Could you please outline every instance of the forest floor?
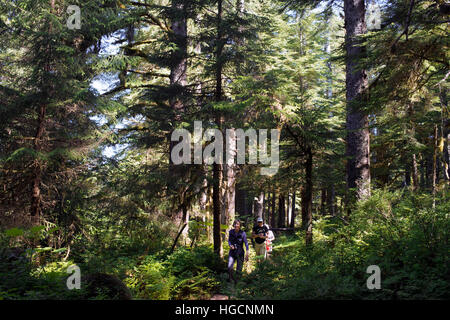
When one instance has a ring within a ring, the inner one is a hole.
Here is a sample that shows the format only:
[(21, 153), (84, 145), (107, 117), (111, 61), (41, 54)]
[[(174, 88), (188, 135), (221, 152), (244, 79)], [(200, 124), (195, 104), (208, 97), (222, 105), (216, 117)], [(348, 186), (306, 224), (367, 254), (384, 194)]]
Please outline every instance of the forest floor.
[(283, 255), (289, 250), (299, 246), (300, 242), (299, 238), (293, 235), (282, 235), (273, 242), (273, 248), (272, 252), (267, 254), (267, 258), (264, 260), (257, 260), (253, 246), (249, 243), (249, 260), (244, 263), (242, 276), (238, 277), (237, 283), (227, 281), (228, 277), (228, 274), (221, 274), (220, 276), (222, 280), (219, 292), (212, 295), (211, 300), (227, 300), (240, 299), (244, 294), (247, 298), (249, 294), (256, 297), (256, 292), (248, 292), (250, 288), (258, 287), (258, 282), (264, 279), (263, 281), (277, 281), (279, 274), (273, 271), (281, 268), (283, 261)]
[[(450, 202), (443, 196), (434, 209), (430, 210), (432, 198), (426, 195), (407, 195), (378, 192), (353, 213), (353, 218), (348, 225), (343, 225), (339, 219), (328, 217), (317, 219), (314, 224), (314, 243), (306, 246), (302, 231), (293, 234), (279, 233), (273, 243), (273, 251), (266, 260), (257, 262), (254, 247), (250, 245), (249, 261), (244, 263), (244, 269), (236, 284), (228, 281), (226, 262), (228, 255), (226, 242), (224, 248), (226, 253), (224, 259), (219, 258), (208, 241), (198, 242), (196, 246), (181, 245), (171, 252), (167, 235), (161, 233), (160, 241), (151, 247), (155, 240), (141, 239), (131, 241), (127, 234), (118, 239), (116, 234), (103, 232), (100, 242), (76, 241), (72, 247), (70, 260), (64, 261), (65, 250), (39, 247), (29, 253), (14, 255), (12, 243), (19, 237), (34, 239), (33, 231), (13, 229), (0, 233), (0, 270), (0, 300), (33, 299), (55, 300), (67, 299), (71, 300), (84, 299), (94, 300), (115, 299), (125, 297), (124, 292), (139, 300), (248, 300), (361, 299), (366, 300), (449, 299), (448, 265), (448, 242)], [(67, 270), (74, 264), (80, 268), (82, 277), (108, 279), (108, 283), (92, 282), (82, 290), (69, 290), (67, 286), (68, 275)], [(368, 286), (369, 275), (367, 269), (375, 264), (381, 271), (380, 290), (374, 290)], [(11, 277), (12, 269), (15, 276)]]

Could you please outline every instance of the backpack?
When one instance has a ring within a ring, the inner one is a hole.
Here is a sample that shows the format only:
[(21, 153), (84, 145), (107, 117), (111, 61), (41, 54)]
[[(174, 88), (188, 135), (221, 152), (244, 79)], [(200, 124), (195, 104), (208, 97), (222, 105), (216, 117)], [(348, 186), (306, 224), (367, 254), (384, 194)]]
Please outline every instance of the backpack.
[(275, 240), (275, 238), (274, 234), (270, 228), (266, 223), (265, 225), (269, 231), (268, 232), (268, 236), (267, 238), (271, 241)]
[(272, 244), (272, 242), (275, 238), (274, 234), (267, 224), (266, 225), (265, 225), (267, 228), (269, 230), (267, 234), (266, 245), (266, 251), (269, 253), (271, 253), (273, 249)]

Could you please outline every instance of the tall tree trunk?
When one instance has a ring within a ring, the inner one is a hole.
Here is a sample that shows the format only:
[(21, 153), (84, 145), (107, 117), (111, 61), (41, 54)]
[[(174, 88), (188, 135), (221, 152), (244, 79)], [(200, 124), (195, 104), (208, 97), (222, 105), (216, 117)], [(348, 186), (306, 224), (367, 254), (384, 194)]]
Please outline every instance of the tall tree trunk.
[(444, 169), (445, 173), (444, 174), (448, 184), (450, 181), (450, 120), (448, 119), (447, 118), (446, 123), (443, 131), (444, 133), (444, 161), (445, 159)]
[(442, 151), (444, 178), (447, 182), (448, 185), (450, 181), (450, 120), (448, 116), (449, 112), (448, 105), (447, 92), (447, 88), (439, 85), (440, 92), (439, 96), (442, 109), (441, 110), (441, 115), (442, 121), (441, 128), (443, 143), (441, 153)]
[(365, 0), (344, 0), (345, 24), (346, 34), (345, 38), (346, 56), (346, 89), (347, 111), (346, 127), (347, 133), (346, 141), (347, 169), (347, 186), (350, 192), (350, 200), (360, 199), (364, 199), (370, 196), (370, 138), (368, 124), (368, 116), (364, 113), (362, 104), (367, 100), (367, 93), (368, 81), (366, 71), (358, 66), (365, 54), (365, 47), (361, 46), (361, 42), (357, 37), (366, 33), (367, 31), (365, 19)]
[(284, 228), (285, 226), (285, 199), (284, 195), (280, 194), (279, 196), (279, 200), (278, 221), (278, 227), (280, 228)]
[[(445, 133), (445, 139), (444, 152), (445, 163), (444, 167), (445, 173), (445, 177), (447, 181), (447, 184), (450, 180), (450, 130), (447, 129)], [(449, 124), (446, 126), (450, 127), (450, 120), (449, 122), (448, 120)]]
[(240, 215), (241, 216), (245, 215), (247, 210), (246, 207), (247, 207), (246, 202), (246, 190), (244, 189), (243, 188), (241, 183), (237, 183), (236, 187), (235, 204), (235, 213)]
[(335, 216), (336, 212), (335, 211), (336, 206), (335, 202), (336, 200), (335, 193), (335, 189), (334, 184), (331, 184), (328, 189), (327, 192), (327, 200), (328, 212), (331, 216)]
[(180, 225), (184, 225), (187, 226), (183, 229), (182, 233), (183, 237), (182, 238), (184, 242), (185, 245), (187, 245), (188, 236), (189, 220), (189, 216), (190, 218), (189, 212), (187, 206), (185, 202), (183, 202), (181, 207), (182, 215), (182, 220)]
[[(236, 9), (238, 17), (242, 17), (243, 14), (245, 9), (245, 1), (243, 0), (237, 0), (236, 5)], [(237, 36), (235, 40), (237, 49), (242, 48), (245, 44), (245, 39), (239, 34), (239, 36)], [(243, 75), (244, 72), (242, 63), (238, 60), (238, 62), (236, 66), (236, 74), (239, 75)], [(244, 27), (241, 23), (238, 28), (239, 33), (240, 33), (244, 32)]]
[(435, 208), (436, 187), (437, 181), (438, 183), (437, 170), (437, 160), (438, 140), (438, 128), (436, 124), (434, 127), (433, 148), (433, 153), (432, 174), (432, 188), (433, 202), (432, 207)]
[(287, 205), (286, 223), (286, 227), (289, 227), (291, 222), (292, 214), (292, 196), (289, 192), (288, 194)]
[[(187, 25), (185, 7), (185, 2), (182, 0), (172, 0), (172, 8), (178, 13), (172, 22), (171, 27), (172, 32), (170, 35), (170, 40), (176, 47), (172, 54), (171, 60), (173, 64), (171, 68), (169, 79), (170, 79), (170, 85), (176, 93), (170, 100), (170, 106), (175, 115), (175, 123), (182, 120), (182, 114), (185, 108), (184, 102), (182, 98), (184, 88), (187, 84)], [(172, 142), (170, 150), (172, 150), (173, 146), (178, 142)]]
[(439, 129), (438, 131), (438, 139), (437, 144), (438, 142), (437, 149), (436, 166), (436, 183), (439, 184), (440, 177), (441, 171), (441, 161), (439, 157), (439, 139), (440, 141), (439, 134)]
[[(417, 162), (415, 153), (412, 154), (411, 163), (411, 171), (410, 173), (411, 177), (412, 189), (413, 191), (417, 191), (418, 187), (419, 187)], [(411, 127), (408, 133), (411, 137), (415, 137), (415, 127), (414, 110), (414, 106), (412, 102), (410, 102), (407, 108), (411, 124)]]
[(246, 203), (246, 216), (252, 216), (254, 211), (254, 210), (253, 191), (248, 192), (247, 190), (246, 196), (247, 194)]
[(302, 190), (302, 227), (305, 231), (305, 241), (307, 245), (312, 244), (312, 207), (313, 185), (312, 176), (313, 160), (312, 149), (309, 145), (306, 150), (306, 157), (307, 157), (305, 165), (305, 184)]
[(321, 215), (326, 215), (327, 207), (327, 189), (324, 187), (322, 187), (321, 190), (321, 202), (320, 209)]
[(272, 193), (271, 211), (271, 219), (270, 223), (273, 228), (276, 226), (276, 196), (275, 189)]
[(270, 198), (270, 193), (263, 192), (263, 206), (262, 217), (265, 223), (268, 223), (269, 212)]
[[(171, 60), (172, 62), (169, 79), (171, 88), (175, 93), (171, 98), (169, 102), (174, 114), (173, 121), (175, 125), (171, 130), (175, 130), (176, 124), (181, 122), (185, 108), (185, 104), (182, 98), (184, 89), (187, 84), (187, 25), (185, 7), (184, 1), (180, 0), (172, 0), (172, 9), (177, 12), (176, 17), (172, 19), (171, 27), (170, 40), (176, 47), (172, 54)], [(174, 188), (181, 189), (185, 187), (177, 185), (177, 181), (181, 180), (185, 168), (181, 165), (174, 165), (171, 157), (172, 149), (178, 142), (171, 140), (169, 135), (169, 171), (171, 175), (176, 175)], [(187, 214), (184, 211), (186, 207), (184, 196), (184, 190), (176, 190), (177, 194), (181, 194), (181, 198), (177, 199), (180, 204), (175, 206), (175, 211), (172, 217), (176, 224), (177, 222), (181, 228), (185, 222)], [(186, 236), (188, 231), (188, 225), (183, 230), (183, 235)]]
[(255, 209), (254, 216), (256, 218), (263, 217), (264, 199), (264, 192), (260, 192), (259, 196), (253, 201), (255, 202), (254, 205)]
[[(333, 179), (328, 183), (328, 187), (326, 193), (327, 197), (326, 201), (328, 208), (327, 207), (328, 212), (331, 216), (335, 216), (335, 189)], [(332, 111), (333, 103), (332, 101), (333, 97), (333, 66), (330, 60), (327, 63), (328, 72), (327, 75), (328, 88), (327, 89), (327, 97), (328, 97), (331, 109)], [(327, 39), (325, 47), (325, 51), (327, 55), (331, 56), (331, 31), (330, 29)], [(328, 170), (332, 171), (334, 167), (334, 161), (328, 161), (333, 164)], [(330, 112), (330, 118), (333, 117), (333, 113)], [(327, 23), (331, 22), (327, 18)]]
[(266, 219), (268, 215), (269, 201), (269, 193), (262, 192), (263, 198), (263, 203), (262, 217), (265, 223), (268, 221)]
[(199, 200), (200, 214), (202, 218), (202, 220), (206, 227), (206, 231), (207, 237), (209, 240), (211, 237), (211, 243), (212, 241), (212, 234), (211, 229), (207, 222), (210, 222), (209, 219), (210, 218), (209, 211), (207, 206), (208, 202), (208, 181), (207, 177), (208, 173), (206, 165), (202, 165), (202, 173), (203, 175), (202, 179), (202, 183)]
[[(42, 211), (41, 202), (42, 162), (35, 158), (33, 165), (33, 170), (32, 191), (30, 212), (32, 224), (39, 224)], [(43, 139), (45, 131), (45, 126), (47, 110), (46, 103), (42, 103), (39, 107), (37, 128), (33, 146), (36, 153), (41, 152), (43, 147)], [(51, 46), (50, 43), (46, 49), (47, 53), (47, 61), (44, 67), (44, 71), (47, 73), (51, 73)], [(45, 83), (42, 89), (45, 92), (45, 100), (52, 95), (51, 85)], [(55, 9), (55, 0), (50, 0), (51, 13), (53, 13)], [(50, 22), (48, 33), (52, 35), (52, 25)]]
[(403, 186), (409, 188), (411, 185), (411, 167), (407, 160), (408, 159), (402, 159), (402, 161), (404, 164), (404, 179)]
[(206, 208), (207, 216), (207, 222), (208, 220), (209, 224), (207, 227), (207, 231), (208, 239), (209, 243), (214, 243), (214, 235), (213, 226), (214, 222), (213, 203), (213, 186), (208, 186), (208, 191), (207, 195), (208, 199)]
[(418, 169), (416, 157), (416, 154), (413, 154), (412, 157), (411, 173), (412, 179), (412, 190), (416, 192), (419, 186), (418, 175)]
[(432, 174), (433, 176), (433, 153), (429, 154), (426, 155), (425, 162), (425, 169), (426, 175), (425, 173), (426, 183), (426, 187), (430, 189), (432, 189), (433, 179)]
[(235, 208), (236, 190), (235, 186), (236, 182), (236, 174), (235, 165), (227, 165), (226, 176), (227, 177), (226, 184), (226, 195), (225, 199), (226, 207), (225, 213), (226, 217), (226, 223), (224, 224), (230, 225), (235, 218)]
[(222, 165), (214, 163), (213, 166), (213, 227), (213, 233), (214, 251), (221, 257), (223, 257), (223, 253), (221, 231), (221, 219), (222, 201), (221, 196), (222, 174)]
[[(34, 176), (32, 186), (31, 209), (31, 219), (32, 224), (39, 224), (41, 213), (41, 189), (42, 169), (42, 165), (40, 160), (36, 159), (34, 162)], [(39, 108), (38, 123), (37, 131), (35, 136), (34, 143), (34, 150), (39, 153), (42, 149), (42, 140), (45, 129), (46, 105), (42, 104)], [(48, 67), (48, 71), (50, 71)]]
[[(221, 257), (223, 257), (223, 252), (221, 232), (220, 223), (221, 225), (222, 197), (222, 193), (221, 191), (223, 183), (223, 165), (221, 164), (213, 163), (213, 178), (214, 182), (213, 187), (213, 204), (214, 224), (213, 229), (214, 237), (214, 251)], [(215, 59), (216, 57), (216, 78), (215, 99), (216, 103), (222, 101), (222, 78), (223, 62), (221, 61), (224, 44), (222, 25), (222, 17), (223, 13), (222, 0), (218, 0), (217, 23), (217, 45)], [(222, 129), (223, 121), (223, 116), (220, 111), (216, 111), (215, 120), (220, 130)]]
[[(232, 156), (232, 161), (227, 162), (223, 167), (225, 171), (225, 177), (223, 195), (224, 199), (223, 201), (224, 205), (222, 209), (222, 216), (221, 220), (224, 225), (230, 225), (235, 218), (236, 200), (236, 177), (238, 166), (235, 162), (235, 158), (237, 155), (237, 148), (236, 144), (237, 142), (235, 129), (231, 128), (229, 132), (230, 134), (229, 139), (226, 140), (226, 146), (224, 153), (226, 156), (228, 150)], [(218, 47), (217, 56), (218, 62), (216, 78), (216, 94), (221, 95), (222, 87), (222, 66), (218, 59), (222, 56), (223, 44), (219, 42)], [(218, 42), (222, 41), (222, 32), (221, 19), (222, 3), (219, 3), (218, 14)], [(238, 0), (236, 6), (237, 12), (239, 16), (244, 10), (244, 0)], [(240, 38), (236, 40), (238, 44), (242, 44), (244, 40)], [(223, 116), (218, 116), (221, 118), (218, 122), (226, 122)], [(219, 96), (216, 96), (216, 101), (221, 101), (223, 97)], [(225, 240), (225, 234), (222, 239)], [(239, 74), (239, 66), (237, 71)]]
[(306, 191), (306, 185), (304, 184), (300, 187), (301, 205), (301, 228), (304, 230), (306, 230), (307, 222), (307, 211), (309, 203), (306, 198), (306, 194), (305, 189)]
[(296, 199), (296, 194), (295, 189), (292, 196), (292, 213), (290, 222), (290, 226), (291, 228), (295, 228), (296, 209), (295, 207)]
[(427, 182), (426, 171), (426, 165), (425, 156), (423, 155), (421, 155), (420, 166), (420, 173), (421, 177), (420, 182), (420, 187), (422, 188), (426, 188), (427, 186)]
[[(223, 167), (225, 170), (225, 177), (224, 184), (222, 192), (223, 198), (223, 203), (221, 221), (223, 225), (231, 226), (232, 222), (235, 217), (235, 211), (236, 189), (236, 172), (237, 166), (234, 162), (226, 163)], [(225, 140), (226, 147), (233, 156), (233, 159), (237, 156), (236, 141), (236, 137), (234, 129), (231, 129), (230, 133), (230, 140)], [(226, 235), (224, 232), (222, 235), (222, 240), (225, 241)], [(223, 153), (226, 154), (226, 151)]]

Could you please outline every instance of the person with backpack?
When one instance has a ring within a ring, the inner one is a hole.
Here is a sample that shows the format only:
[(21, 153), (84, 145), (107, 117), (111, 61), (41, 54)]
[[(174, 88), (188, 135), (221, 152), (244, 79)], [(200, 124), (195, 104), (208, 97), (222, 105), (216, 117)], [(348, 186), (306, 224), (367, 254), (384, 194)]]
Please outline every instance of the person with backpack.
[[(241, 225), (240, 220), (235, 220), (233, 223), (233, 228), (229, 232), (228, 243), (230, 247), (229, 255), (228, 264), (229, 281), (233, 280), (236, 284), (237, 280), (233, 275), (233, 271), (235, 262), (237, 262), (236, 274), (241, 275), (244, 260), (248, 262), (248, 253), (249, 248), (246, 233), (240, 229)], [(244, 257), (244, 251), (243, 247), (244, 243), (246, 247), (245, 258)]]
[(267, 226), (264, 225), (262, 217), (258, 217), (257, 221), (257, 225), (253, 228), (252, 233), (252, 237), (255, 241), (255, 247), (256, 255), (259, 256), (263, 256), (264, 259), (266, 259), (267, 252), (266, 249), (266, 239), (268, 234), (268, 230)]
[(268, 224), (265, 224), (265, 225), (269, 231), (268, 230), (266, 241), (266, 248), (267, 254), (270, 254), (272, 252), (273, 248), (272, 243), (275, 239), (274, 233), (273, 232), (270, 228)]

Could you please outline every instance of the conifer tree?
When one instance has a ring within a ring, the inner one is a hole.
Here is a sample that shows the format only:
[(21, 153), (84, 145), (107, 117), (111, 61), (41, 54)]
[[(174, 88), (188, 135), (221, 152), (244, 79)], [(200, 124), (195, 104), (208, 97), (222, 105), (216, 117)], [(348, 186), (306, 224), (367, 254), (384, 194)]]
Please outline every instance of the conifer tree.
[[(107, 103), (98, 98), (90, 87), (90, 81), (93, 74), (93, 66), (88, 59), (99, 49), (101, 37), (117, 27), (114, 1), (93, 1), (83, 2), (83, 15), (81, 21), (81, 29), (71, 30), (66, 26), (68, 1), (49, 0), (45, 1), (1, 1), (1, 54), (2, 67), (6, 72), (2, 74), (0, 91), (2, 128), (1, 165), (0, 179), (3, 190), (1, 198), (3, 215), (24, 223), (40, 224), (45, 220), (56, 220), (52, 215), (52, 211), (63, 196), (64, 190), (81, 171), (85, 170), (87, 156), (92, 148), (104, 136), (91, 118), (98, 114), (102, 105)], [(70, 3), (81, 5), (75, 1)]]

